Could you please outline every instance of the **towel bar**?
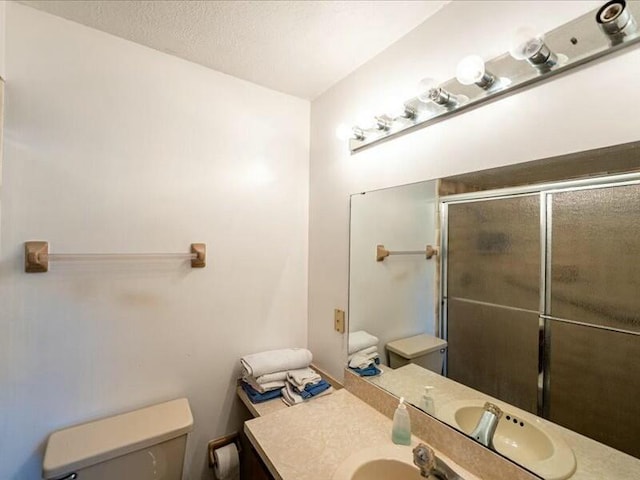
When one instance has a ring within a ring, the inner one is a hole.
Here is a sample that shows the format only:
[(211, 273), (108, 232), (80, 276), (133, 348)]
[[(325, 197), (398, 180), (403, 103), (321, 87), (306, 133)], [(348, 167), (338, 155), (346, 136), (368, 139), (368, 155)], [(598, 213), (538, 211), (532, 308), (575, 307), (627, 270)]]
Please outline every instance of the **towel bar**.
[(192, 268), (204, 268), (206, 265), (206, 244), (202, 243), (192, 243), (190, 246), (190, 253), (86, 253), (79, 254), (75, 253), (54, 254), (49, 253), (49, 243), (45, 241), (27, 241), (25, 244), (25, 272), (30, 273), (43, 273), (48, 271), (50, 261), (100, 261), (104, 260), (119, 261), (123, 261), (176, 260), (190, 260)]
[(382, 262), (387, 257), (391, 255), (411, 255), (424, 254), (426, 259), (431, 259), (433, 256), (438, 254), (438, 247), (434, 247), (430, 245), (427, 245), (424, 250), (404, 251), (392, 251), (385, 249), (384, 245), (377, 245), (376, 252), (376, 262)]

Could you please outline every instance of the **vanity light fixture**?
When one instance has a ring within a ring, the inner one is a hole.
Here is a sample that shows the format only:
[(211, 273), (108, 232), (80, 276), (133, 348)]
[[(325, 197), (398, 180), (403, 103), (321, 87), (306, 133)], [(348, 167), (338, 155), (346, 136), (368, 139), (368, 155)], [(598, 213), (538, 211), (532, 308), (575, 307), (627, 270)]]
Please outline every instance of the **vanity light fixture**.
[(625, 0), (611, 0), (602, 6), (596, 14), (596, 21), (601, 30), (607, 35), (618, 41), (624, 36), (635, 33), (637, 29), (637, 25), (635, 20), (631, 14), (628, 8)]
[(513, 38), (510, 50), (487, 61), (476, 55), (464, 58), (457, 66), (456, 77), (440, 82), (427, 78), (420, 82), (418, 92), (408, 99), (388, 99), (387, 107), (381, 109), (386, 115), (360, 117), (352, 124), (356, 127), (340, 126), (336, 132), (341, 140), (347, 140), (352, 154), (379, 143), (447, 119), (456, 114), (519, 89), (528, 88), (536, 83), (550, 79), (554, 76), (625, 48), (640, 45), (640, 33), (636, 19), (640, 19), (640, 1), (608, 0), (600, 8), (595, 9), (543, 34), (531, 28), (520, 28)]
[(512, 44), (509, 52), (512, 57), (517, 60), (525, 60), (534, 67), (540, 70), (546, 70), (558, 64), (558, 56), (548, 48), (543, 39), (542, 36), (535, 34), (534, 30), (530, 28), (525, 27), (517, 30), (512, 39)]
[(424, 78), (419, 83), (419, 89), (418, 100), (424, 103), (433, 102), (441, 106), (454, 107), (460, 103), (457, 97), (440, 86), (437, 81), (431, 78)]
[(463, 85), (470, 85), (475, 84), (486, 90), (493, 86), (496, 80), (496, 76), (486, 70), (484, 61), (479, 55), (470, 55), (465, 57), (458, 63), (456, 71), (456, 79)]

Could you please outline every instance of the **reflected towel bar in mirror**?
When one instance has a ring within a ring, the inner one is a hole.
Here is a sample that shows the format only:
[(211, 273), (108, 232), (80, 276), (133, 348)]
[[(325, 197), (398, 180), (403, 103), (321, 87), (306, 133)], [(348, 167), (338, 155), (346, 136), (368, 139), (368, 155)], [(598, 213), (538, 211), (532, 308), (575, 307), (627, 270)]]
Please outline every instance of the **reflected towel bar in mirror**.
[(206, 265), (206, 245), (203, 243), (193, 243), (190, 247), (190, 253), (84, 253), (80, 254), (74, 253), (55, 254), (49, 253), (49, 243), (45, 241), (29, 241), (25, 243), (25, 272), (30, 273), (43, 273), (48, 271), (50, 261), (144, 261), (171, 260), (190, 260), (192, 268), (204, 268)]
[(438, 254), (438, 248), (430, 245), (427, 245), (424, 250), (400, 251), (392, 251), (385, 249), (384, 245), (377, 245), (376, 250), (376, 262), (382, 262), (387, 257), (391, 255), (420, 255), (424, 254), (426, 259), (431, 259), (433, 256)]

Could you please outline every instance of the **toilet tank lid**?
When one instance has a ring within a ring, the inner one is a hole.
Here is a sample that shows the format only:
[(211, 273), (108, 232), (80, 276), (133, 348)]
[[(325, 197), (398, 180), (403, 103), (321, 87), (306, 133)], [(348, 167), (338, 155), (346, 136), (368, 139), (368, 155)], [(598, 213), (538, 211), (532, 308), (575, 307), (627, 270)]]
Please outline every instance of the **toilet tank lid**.
[(407, 359), (413, 359), (447, 347), (447, 343), (445, 340), (426, 334), (422, 334), (410, 337), (393, 341), (386, 344), (387, 351), (388, 350), (395, 353)]
[(121, 456), (183, 435), (191, 431), (193, 427), (193, 419), (187, 398), (182, 398), (122, 414), (90, 422), (56, 431), (49, 436), (43, 462), (43, 478), (49, 479), (71, 473), (77, 470)]

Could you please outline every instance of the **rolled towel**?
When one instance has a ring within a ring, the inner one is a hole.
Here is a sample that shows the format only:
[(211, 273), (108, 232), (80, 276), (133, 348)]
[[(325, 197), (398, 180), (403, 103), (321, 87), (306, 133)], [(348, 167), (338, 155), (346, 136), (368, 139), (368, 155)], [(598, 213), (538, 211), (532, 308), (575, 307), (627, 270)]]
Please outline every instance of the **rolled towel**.
[(356, 355), (364, 355), (372, 353), (377, 353), (377, 346), (372, 346), (356, 352), (347, 356), (349, 361)]
[(363, 330), (349, 333), (348, 348), (348, 353), (352, 354), (370, 347), (378, 345), (379, 341), (380, 340), (376, 337)]
[(307, 367), (308, 368), (293, 370), (287, 372), (287, 381), (293, 386), (301, 390), (305, 389), (306, 385), (315, 384), (322, 381), (322, 377), (314, 370)]
[(365, 354), (358, 353), (353, 355), (351, 359), (348, 364), (350, 368), (365, 368), (370, 365), (373, 364), (376, 359), (379, 359), (379, 355), (377, 351), (371, 353)]
[(243, 370), (244, 376), (252, 376), (256, 378), (266, 374), (292, 370), (304, 368), (309, 366), (312, 360), (312, 355), (309, 350), (301, 348), (274, 350), (248, 355), (241, 358), (241, 363)]

